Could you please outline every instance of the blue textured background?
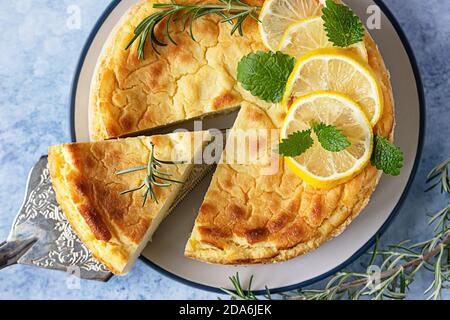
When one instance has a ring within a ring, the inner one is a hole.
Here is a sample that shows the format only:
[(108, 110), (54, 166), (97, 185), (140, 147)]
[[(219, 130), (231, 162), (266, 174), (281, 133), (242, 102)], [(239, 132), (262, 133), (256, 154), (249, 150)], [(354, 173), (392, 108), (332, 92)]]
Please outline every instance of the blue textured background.
[[(21, 204), (28, 171), (40, 156), (46, 154), (48, 145), (70, 141), (68, 116), (70, 84), (81, 49), (95, 22), (108, 4), (110, 0), (13, 0), (0, 0), (0, 100), (0, 240), (7, 238), (11, 223)], [(381, 245), (396, 242), (405, 239), (422, 239), (431, 233), (426, 224), (427, 216), (448, 204), (448, 197), (435, 193), (423, 194), (425, 174), (437, 163), (450, 156), (450, 115), (450, 64), (448, 60), (450, 49), (450, 1), (434, 0), (385, 0), (387, 4), (399, 21), (411, 43), (418, 60), (425, 87), (427, 107), (427, 128), (424, 152), (419, 171), (410, 194), (397, 219), (382, 238)], [(11, 267), (0, 272), (0, 299), (217, 299), (217, 294), (197, 290), (168, 279), (139, 262), (131, 274), (123, 278), (114, 278), (107, 284), (82, 281), (80, 290), (68, 290), (66, 284), (67, 276), (62, 273), (48, 271), (22, 266)], [(66, 27), (68, 5), (79, 5), (82, 19), (81, 30), (71, 30)], [(408, 297), (420, 299), (431, 278), (429, 274), (419, 274)], [(358, 268), (362, 261), (358, 261), (348, 268)], [(445, 298), (450, 298), (449, 291)]]

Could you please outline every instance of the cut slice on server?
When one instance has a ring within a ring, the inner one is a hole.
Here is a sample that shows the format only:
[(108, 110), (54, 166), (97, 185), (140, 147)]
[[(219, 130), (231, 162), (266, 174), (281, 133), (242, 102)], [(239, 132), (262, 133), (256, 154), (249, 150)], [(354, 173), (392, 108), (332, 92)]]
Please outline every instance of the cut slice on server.
[(148, 198), (143, 207), (144, 189), (122, 195), (123, 191), (135, 188), (143, 183), (147, 175), (147, 170), (132, 171), (125, 175), (117, 175), (119, 171), (132, 168), (146, 168), (154, 148), (155, 156), (162, 161), (182, 161), (186, 164), (168, 165), (158, 169), (165, 175), (170, 175), (171, 179), (187, 183), (192, 178), (191, 173), (194, 166), (192, 161), (197, 154), (202, 152), (204, 144), (211, 139), (207, 131), (195, 133), (175, 133), (175, 134), (88, 143), (76, 143), (49, 147), (49, 168), (57, 200), (73, 229), (97, 259), (116, 275), (120, 275), (128, 273), (160, 224), (170, 211), (184, 185), (175, 183), (162, 187), (154, 187), (152, 199)]

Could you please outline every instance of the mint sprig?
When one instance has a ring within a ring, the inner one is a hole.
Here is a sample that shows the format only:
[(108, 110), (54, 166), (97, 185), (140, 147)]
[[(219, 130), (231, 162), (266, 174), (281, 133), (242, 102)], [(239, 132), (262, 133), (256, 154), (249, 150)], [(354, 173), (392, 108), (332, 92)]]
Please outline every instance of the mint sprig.
[(322, 123), (313, 123), (312, 127), (314, 131), (317, 136), (318, 140), (324, 149), (331, 152), (339, 152), (344, 150), (350, 146), (351, 144), (345, 135), (339, 130), (335, 126), (329, 125)]
[(332, 0), (326, 0), (326, 7), (322, 9), (323, 14), (322, 18), (324, 22), (325, 29), (330, 42), (331, 42), (336, 46), (345, 48), (363, 40), (365, 31), (364, 27), (359, 17), (348, 7), (342, 4), (337, 4)]
[(404, 156), (402, 151), (396, 146), (390, 143), (388, 139), (380, 136), (376, 134), (374, 141), (374, 149), (371, 160), (373, 166), (382, 171), (386, 174), (394, 176), (400, 175), (401, 168), (403, 167)]
[(304, 131), (298, 131), (293, 133), (289, 135), (287, 139), (283, 139), (277, 148), (276, 152), (286, 157), (295, 157), (299, 156), (313, 146), (314, 142), (311, 136), (311, 130), (306, 130)]
[(314, 145), (314, 141), (311, 135), (313, 130), (316, 135), (319, 142), (324, 149), (331, 152), (339, 152), (344, 150), (351, 145), (348, 139), (334, 126), (321, 123), (312, 123), (312, 129), (302, 131), (298, 131), (291, 134), (285, 139), (284, 138), (275, 151), (285, 157), (296, 157), (301, 155)]
[(238, 65), (237, 72), (237, 79), (245, 89), (251, 92), (255, 96), (265, 101), (273, 103), (277, 103), (282, 100), (287, 82), (290, 75), (293, 70), (295, 63), (295, 58), (280, 52), (267, 52), (259, 51), (250, 54), (241, 59)]

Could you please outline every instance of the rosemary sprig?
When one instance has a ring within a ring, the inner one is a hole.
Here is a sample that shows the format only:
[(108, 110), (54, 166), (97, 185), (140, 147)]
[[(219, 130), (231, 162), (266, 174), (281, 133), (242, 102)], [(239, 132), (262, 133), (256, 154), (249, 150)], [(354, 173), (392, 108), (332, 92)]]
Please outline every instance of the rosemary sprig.
[(234, 289), (235, 287), (235, 292), (230, 291), (226, 289), (222, 288), (222, 290), (231, 296), (233, 300), (239, 299), (242, 300), (258, 300), (256, 296), (252, 291), (252, 286), (253, 276), (251, 277), (249, 283), (247, 291), (243, 289), (239, 278), (239, 274), (238, 273), (234, 276), (229, 277), (229, 279), (233, 285)]
[(450, 193), (450, 178), (449, 174), (448, 167), (450, 164), (450, 159), (448, 159), (443, 162), (437, 166), (428, 174), (427, 179), (427, 183), (432, 183), (432, 186), (430, 187), (426, 190), (427, 192), (435, 188), (440, 185), (441, 185), (441, 192), (444, 193)]
[[(241, 282), (239, 277), (239, 273), (236, 273), (236, 275), (229, 277), (229, 279), (233, 285), (235, 291), (231, 291), (227, 289), (223, 288), (221, 288), (221, 290), (230, 295), (232, 300), (243, 300), (254, 301), (258, 300), (257, 296), (253, 293), (252, 288), (253, 276), (251, 276), (247, 290), (244, 290), (242, 287)], [(266, 286), (266, 294), (263, 296), (268, 300), (272, 300), (272, 297), (269, 289)]]
[(172, 44), (177, 44), (171, 34), (171, 25), (178, 21), (182, 21), (183, 31), (189, 26), (189, 33), (192, 39), (195, 41), (193, 26), (194, 21), (206, 15), (212, 14), (217, 15), (221, 18), (221, 23), (229, 23), (232, 27), (231, 34), (234, 35), (237, 31), (242, 37), (243, 33), (242, 23), (249, 17), (259, 22), (256, 14), (261, 8), (258, 6), (251, 6), (239, 0), (219, 0), (219, 4), (180, 4), (173, 1), (167, 4), (154, 4), (153, 7), (162, 10), (154, 13), (147, 17), (138, 25), (134, 31), (134, 36), (125, 49), (129, 49), (133, 43), (139, 39), (138, 54), (138, 59), (145, 59), (145, 43), (148, 40), (154, 51), (159, 54), (158, 47), (167, 46), (167, 43), (156, 35), (155, 29), (160, 23), (164, 23), (164, 33)]
[(156, 158), (155, 153), (155, 146), (152, 142), (151, 147), (151, 153), (149, 161), (147, 166), (140, 167), (123, 170), (116, 173), (117, 175), (121, 175), (135, 172), (145, 170), (147, 170), (147, 175), (143, 183), (138, 187), (128, 190), (121, 192), (121, 195), (136, 192), (145, 188), (147, 188), (143, 196), (143, 207), (144, 207), (149, 197), (153, 200), (158, 204), (159, 203), (155, 192), (155, 187), (162, 187), (160, 188), (170, 187), (172, 183), (183, 184), (183, 182), (175, 180), (170, 178), (172, 175), (166, 172), (162, 171), (163, 165), (173, 165), (182, 164), (186, 162), (181, 162), (163, 161)]
[[(360, 299), (364, 298), (377, 300), (386, 299), (402, 299), (406, 297), (409, 286), (413, 281), (416, 274), (420, 271), (430, 271), (434, 277), (433, 281), (424, 293), (428, 299), (436, 300), (442, 298), (442, 291), (450, 289), (450, 204), (429, 219), (429, 224), (434, 227), (434, 234), (430, 239), (413, 245), (410, 241), (404, 241), (398, 244), (389, 246), (383, 250), (378, 250), (378, 241), (373, 251), (368, 253), (372, 256), (368, 265), (379, 268), (375, 277), (373, 273), (341, 272), (332, 277), (323, 289), (314, 290), (309, 289), (279, 294), (284, 299), (319, 300), (340, 299)], [(432, 170), (429, 176), (435, 179), (440, 176), (439, 182), (442, 190), (448, 192), (448, 175), (447, 168), (450, 158)], [(255, 297), (250, 288), (246, 291), (242, 291), (238, 276), (233, 278), (232, 283), (236, 292), (224, 291), (232, 294), (233, 298), (244, 299)], [(269, 291), (265, 299), (272, 299)]]

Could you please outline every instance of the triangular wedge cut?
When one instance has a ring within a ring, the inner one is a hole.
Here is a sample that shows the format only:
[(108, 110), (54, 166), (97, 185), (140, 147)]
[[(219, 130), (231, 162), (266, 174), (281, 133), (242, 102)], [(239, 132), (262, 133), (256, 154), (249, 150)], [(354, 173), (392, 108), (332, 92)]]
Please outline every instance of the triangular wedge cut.
[[(200, 210), (191, 236), (186, 246), (185, 255), (206, 262), (222, 264), (245, 264), (279, 262), (293, 258), (312, 250), (331, 238), (341, 233), (350, 222), (358, 215), (368, 202), (373, 191), (379, 180), (380, 173), (369, 164), (362, 173), (349, 182), (329, 190), (317, 189), (306, 184), (289, 169), (281, 158), (277, 156), (273, 150), (279, 142), (279, 132), (264, 110), (252, 105), (244, 105), (228, 138), (226, 147)], [(230, 145), (246, 146), (247, 151)], [(246, 152), (246, 157), (236, 158)]]
[[(166, 135), (89, 143), (68, 144), (50, 147), (49, 152), (49, 167), (53, 184), (58, 202), (76, 233), (97, 259), (116, 275), (127, 274), (161, 222), (167, 215), (182, 189), (188, 187), (190, 175), (194, 167), (194, 159), (199, 159), (205, 144), (211, 139), (210, 132), (197, 132), (195, 133), (177, 133)], [(173, 183), (168, 187), (154, 187), (158, 203), (149, 197), (143, 207), (145, 188), (137, 192), (121, 195), (121, 192), (135, 188), (142, 184), (147, 175), (147, 170), (139, 171), (122, 175), (116, 175), (119, 171), (132, 168), (148, 166), (153, 143), (157, 159), (164, 161), (182, 161), (184, 164), (164, 165), (159, 170), (171, 174), (170, 179), (186, 182), (183, 184)]]

